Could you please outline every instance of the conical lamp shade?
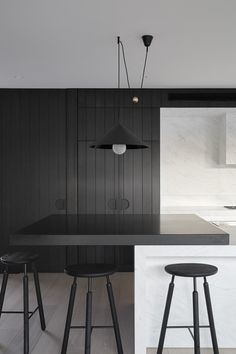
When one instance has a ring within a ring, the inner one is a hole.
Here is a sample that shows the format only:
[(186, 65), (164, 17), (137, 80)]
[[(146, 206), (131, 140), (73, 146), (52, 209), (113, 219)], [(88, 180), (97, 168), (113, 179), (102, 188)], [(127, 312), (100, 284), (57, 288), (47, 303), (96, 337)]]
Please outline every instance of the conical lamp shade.
[(95, 144), (90, 146), (91, 148), (106, 149), (111, 149), (114, 144), (120, 145), (121, 144), (126, 145), (127, 150), (128, 149), (141, 149), (148, 148), (148, 146), (146, 145), (127, 128), (120, 123), (118, 123), (106, 134), (105, 134), (103, 138), (95, 143)]

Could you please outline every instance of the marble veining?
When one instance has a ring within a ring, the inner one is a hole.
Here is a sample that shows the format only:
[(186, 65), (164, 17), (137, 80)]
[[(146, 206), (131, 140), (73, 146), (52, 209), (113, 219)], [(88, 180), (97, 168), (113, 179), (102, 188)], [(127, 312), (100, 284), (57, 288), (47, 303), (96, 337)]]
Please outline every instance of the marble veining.
[[(222, 140), (222, 125), (226, 118), (230, 116), (230, 129), (227, 130), (233, 132), (236, 128), (236, 109), (220, 108), (189, 109), (185, 108), (166, 108), (161, 110), (161, 202), (162, 206), (229, 205), (236, 204), (236, 165), (227, 165), (223, 163), (221, 158)], [(231, 133), (230, 140), (232, 148), (236, 145), (232, 143), (234, 139)]]

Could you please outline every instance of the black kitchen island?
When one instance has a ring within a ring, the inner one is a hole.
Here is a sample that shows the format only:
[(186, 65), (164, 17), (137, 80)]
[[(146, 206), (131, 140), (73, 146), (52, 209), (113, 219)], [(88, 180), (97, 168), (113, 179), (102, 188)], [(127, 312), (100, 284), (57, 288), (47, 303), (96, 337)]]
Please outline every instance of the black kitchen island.
[(10, 245), (36, 246), (81, 245), (128, 245), (132, 246), (139, 245), (225, 245), (229, 244), (229, 235), (217, 227), (193, 214), (189, 215), (182, 214), (140, 215), (111, 215), (99, 214), (95, 215), (91, 214), (73, 214), (65, 215), (60, 214), (56, 215), (51, 215), (34, 223), (23, 229), (18, 231), (10, 236)]

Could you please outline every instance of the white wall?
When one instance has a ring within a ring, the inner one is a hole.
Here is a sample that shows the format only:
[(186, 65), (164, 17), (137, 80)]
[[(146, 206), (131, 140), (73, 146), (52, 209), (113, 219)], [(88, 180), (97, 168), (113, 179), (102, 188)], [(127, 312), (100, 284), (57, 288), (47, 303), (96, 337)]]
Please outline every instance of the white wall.
[(236, 165), (227, 166), (220, 163), (220, 156), (222, 141), (222, 123), (227, 115), (234, 116), (236, 125), (236, 109), (220, 108), (196, 108), (192, 109), (186, 108), (166, 108), (161, 110), (161, 203), (162, 207), (169, 206), (197, 206), (220, 205), (229, 205), (236, 204)]

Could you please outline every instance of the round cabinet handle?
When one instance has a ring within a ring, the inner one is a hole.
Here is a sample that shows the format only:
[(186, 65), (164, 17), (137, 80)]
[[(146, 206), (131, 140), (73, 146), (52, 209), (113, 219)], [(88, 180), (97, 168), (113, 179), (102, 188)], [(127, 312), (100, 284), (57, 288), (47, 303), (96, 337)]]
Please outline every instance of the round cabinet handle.
[(128, 209), (130, 204), (128, 200), (126, 199), (115, 199), (111, 198), (108, 202), (108, 207), (112, 210), (124, 210)]

